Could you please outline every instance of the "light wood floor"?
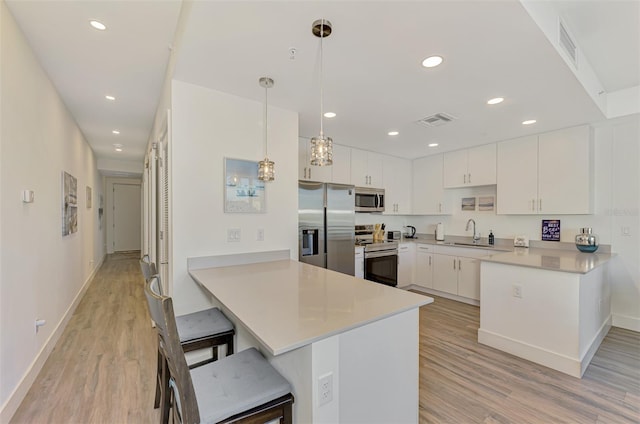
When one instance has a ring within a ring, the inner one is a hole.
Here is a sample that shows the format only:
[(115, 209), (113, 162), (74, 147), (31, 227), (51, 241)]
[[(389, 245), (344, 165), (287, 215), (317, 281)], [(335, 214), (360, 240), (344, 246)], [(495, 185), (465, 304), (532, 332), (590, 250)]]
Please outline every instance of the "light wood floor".
[[(608, 335), (582, 379), (577, 379), (478, 344), (479, 308), (440, 298), (420, 310), (420, 423), (640, 423), (640, 334), (615, 328)], [(158, 411), (152, 408), (155, 385), (156, 335), (151, 327), (143, 292), (143, 281), (135, 254), (108, 256), (28, 394), (11, 423), (156, 423), (159, 419)]]

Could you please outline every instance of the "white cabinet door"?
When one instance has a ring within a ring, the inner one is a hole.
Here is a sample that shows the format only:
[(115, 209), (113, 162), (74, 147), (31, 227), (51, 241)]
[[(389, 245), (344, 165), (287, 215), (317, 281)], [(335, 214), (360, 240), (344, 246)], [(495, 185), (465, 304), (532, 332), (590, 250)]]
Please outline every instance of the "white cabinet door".
[(411, 180), (412, 176), (411, 169), (411, 161), (391, 156), (386, 156), (383, 164), (383, 168), (385, 195), (385, 214), (390, 215), (407, 214), (411, 213)]
[(414, 280), (417, 285), (427, 288), (433, 288), (433, 259), (432, 248), (428, 245), (417, 244), (416, 259), (415, 276)]
[(398, 247), (398, 286), (403, 287), (412, 284), (414, 279), (415, 255), (415, 244), (411, 243), (400, 243)]
[(458, 258), (454, 256), (435, 254), (433, 256), (434, 267), (433, 270), (433, 288), (437, 290), (452, 294), (458, 294), (458, 280), (457, 276), (458, 270)]
[(593, 146), (590, 127), (586, 125), (538, 135), (538, 212), (545, 214), (589, 214), (593, 212), (592, 204), (593, 168)]
[(364, 253), (363, 248), (356, 248), (355, 253), (355, 277), (364, 279)]
[(521, 138), (498, 143), (497, 150), (497, 214), (537, 214), (538, 161), (538, 136), (529, 136)]
[(468, 149), (468, 157), (466, 186), (472, 186), (492, 185), (496, 184), (496, 144), (493, 143)]
[(345, 146), (334, 144), (333, 147), (332, 182), (343, 184), (351, 184), (351, 148)]
[(332, 166), (312, 166), (310, 163), (310, 154), (311, 150), (310, 141), (304, 138), (299, 138), (299, 152), (298, 150), (299, 179), (304, 180), (324, 182), (332, 182)]
[(457, 258), (458, 272), (458, 290), (457, 294), (460, 296), (477, 300), (480, 300), (480, 260), (472, 258), (459, 257)]
[(444, 164), (443, 183), (445, 188), (450, 188), (463, 187), (467, 185), (467, 171), (468, 153), (466, 149), (444, 153)]
[(413, 175), (412, 182), (412, 214), (435, 215), (448, 214), (448, 205), (445, 199), (445, 192), (443, 186), (443, 154), (438, 154), (417, 159), (413, 161), (412, 171)]
[(366, 187), (383, 188), (383, 168), (384, 156), (380, 154), (356, 149), (351, 149), (351, 183), (357, 186)]

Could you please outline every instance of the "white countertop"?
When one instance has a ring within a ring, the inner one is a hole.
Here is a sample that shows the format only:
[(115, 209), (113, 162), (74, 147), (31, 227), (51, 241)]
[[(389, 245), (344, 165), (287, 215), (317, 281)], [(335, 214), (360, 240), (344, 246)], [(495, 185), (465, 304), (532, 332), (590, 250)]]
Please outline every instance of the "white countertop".
[(282, 260), (270, 262), (191, 270), (190, 275), (205, 288), (258, 339), (275, 356), (339, 333), (434, 302), (432, 298), (350, 276), (292, 260)]
[(483, 261), (511, 265), (522, 266), (564, 272), (585, 274), (602, 265), (611, 259), (613, 255), (609, 253), (584, 253), (577, 250), (570, 250), (534, 248), (515, 248), (513, 252), (497, 252), (494, 254), (480, 258)]

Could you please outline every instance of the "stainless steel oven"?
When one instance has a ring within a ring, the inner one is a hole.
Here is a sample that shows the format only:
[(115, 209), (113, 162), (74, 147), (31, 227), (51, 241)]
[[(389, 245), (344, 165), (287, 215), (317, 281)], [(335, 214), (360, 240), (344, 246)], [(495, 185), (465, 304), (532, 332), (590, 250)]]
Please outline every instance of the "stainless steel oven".
[(364, 273), (365, 279), (394, 287), (397, 286), (398, 258), (398, 242), (384, 241), (365, 245), (364, 258)]

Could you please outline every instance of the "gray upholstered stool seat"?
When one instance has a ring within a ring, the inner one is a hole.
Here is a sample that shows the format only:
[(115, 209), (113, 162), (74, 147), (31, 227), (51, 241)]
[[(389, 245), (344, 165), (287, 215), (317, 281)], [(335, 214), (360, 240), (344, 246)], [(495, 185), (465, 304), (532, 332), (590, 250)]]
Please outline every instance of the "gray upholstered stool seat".
[(191, 370), (190, 371), (202, 423), (216, 423), (237, 414), (289, 394), (291, 390), (290, 383), (278, 373), (254, 347)]
[(234, 330), (234, 326), (217, 307), (205, 310), (199, 311), (180, 316), (176, 316), (176, 323), (181, 344), (210, 336), (213, 334), (218, 334), (228, 332)]

